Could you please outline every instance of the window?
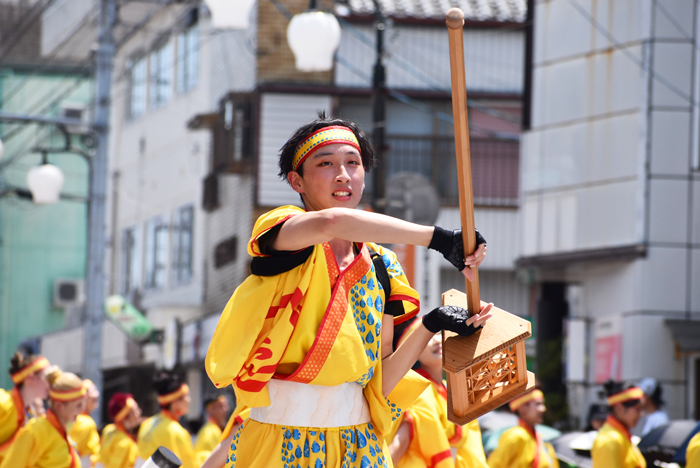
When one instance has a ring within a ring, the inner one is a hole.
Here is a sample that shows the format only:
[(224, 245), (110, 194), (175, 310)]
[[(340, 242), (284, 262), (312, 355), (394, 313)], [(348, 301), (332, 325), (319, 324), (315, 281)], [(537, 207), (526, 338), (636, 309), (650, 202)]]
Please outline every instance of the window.
[(172, 240), (173, 238), (172, 279), (174, 284), (182, 284), (188, 282), (192, 276), (193, 225), (193, 221), (194, 209), (192, 205), (187, 205), (176, 210), (173, 214), (173, 225)]
[(178, 35), (177, 84), (178, 93), (184, 93), (194, 88), (198, 82), (199, 60), (199, 26), (195, 24)]
[(157, 108), (168, 102), (172, 96), (173, 66), (172, 62), (173, 58), (173, 50), (171, 42), (167, 42), (152, 52), (150, 58), (150, 104), (152, 108)]
[(124, 230), (122, 236), (122, 285), (121, 289), (122, 293), (126, 295), (138, 287), (139, 279), (138, 230), (135, 226)]
[(164, 287), (166, 279), (167, 257), (168, 227), (166, 223), (159, 217), (154, 217), (149, 220), (147, 224), (146, 239), (146, 282), (145, 286), (150, 289), (156, 289)]
[(129, 119), (137, 118), (144, 113), (146, 107), (147, 77), (147, 66), (145, 57), (128, 61), (127, 66), (129, 93), (127, 115)]

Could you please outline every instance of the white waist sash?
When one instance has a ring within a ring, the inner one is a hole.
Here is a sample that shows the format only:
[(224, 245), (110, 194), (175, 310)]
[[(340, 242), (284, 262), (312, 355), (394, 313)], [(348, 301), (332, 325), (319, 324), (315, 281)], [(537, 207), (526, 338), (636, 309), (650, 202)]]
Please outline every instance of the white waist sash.
[(250, 419), (263, 423), (288, 426), (325, 428), (351, 426), (369, 423), (371, 419), (368, 405), (363, 394), (363, 387), (357, 383), (346, 383), (336, 386), (322, 386), (272, 379), (267, 384), (271, 406), (251, 408)]

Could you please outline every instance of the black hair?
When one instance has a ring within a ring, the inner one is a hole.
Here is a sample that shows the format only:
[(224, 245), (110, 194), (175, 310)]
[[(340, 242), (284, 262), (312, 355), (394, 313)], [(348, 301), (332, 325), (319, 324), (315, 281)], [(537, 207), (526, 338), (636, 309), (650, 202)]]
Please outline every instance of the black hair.
[[(603, 385), (604, 390), (607, 397), (614, 395), (630, 388), (634, 387), (634, 385), (627, 385), (622, 382), (617, 382), (609, 378)], [(640, 403), (641, 400), (631, 400), (621, 404), (626, 407), (633, 407)]]
[(664, 402), (662, 398), (662, 389), (661, 385), (657, 382), (655, 387), (654, 390), (651, 395), (647, 395), (647, 396), (657, 408), (658, 408), (664, 405)]
[[(341, 126), (346, 127), (354, 133), (359, 143), (361, 154), (362, 163), (366, 172), (375, 166), (375, 159), (374, 152), (369, 139), (362, 130), (359, 125), (351, 121), (327, 116), (325, 111), (317, 111), (318, 118), (296, 130), (286, 143), (280, 148), (279, 161), (279, 176), (288, 182), (288, 175), (292, 170), (294, 156), (299, 145), (310, 135), (316, 131), (329, 126)], [(303, 163), (296, 171), (299, 175), (303, 177)]]
[(153, 381), (153, 386), (158, 395), (165, 395), (177, 391), (183, 383), (181, 377), (177, 374), (164, 371), (159, 371), (154, 374)]
[[(8, 374), (12, 375), (19, 372), (30, 364), (41, 356), (30, 354), (24, 354), (17, 350), (13, 355), (10, 360), (10, 366), (8, 370)], [(23, 382), (19, 384), (16, 386), (21, 389)]]

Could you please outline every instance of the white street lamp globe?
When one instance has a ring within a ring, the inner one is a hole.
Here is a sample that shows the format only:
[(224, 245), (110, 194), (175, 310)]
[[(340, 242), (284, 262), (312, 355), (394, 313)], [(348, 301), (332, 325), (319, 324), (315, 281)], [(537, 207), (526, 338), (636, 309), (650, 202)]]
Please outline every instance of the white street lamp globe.
[(0, 140), (0, 160), (2, 160), (4, 153), (4, 146), (2, 140)]
[(340, 43), (341, 31), (339, 23), (333, 14), (316, 11), (309, 11), (293, 16), (287, 30), (287, 39), (295, 57), (297, 69), (304, 72), (323, 71), (331, 70), (333, 65), (333, 56)]
[(256, 0), (206, 0), (206, 4), (211, 13), (212, 25), (216, 28), (223, 28), (246, 29), (249, 27), (250, 11)]
[(58, 202), (61, 190), (64, 183), (64, 176), (61, 170), (56, 166), (49, 164), (45, 164), (31, 168), (28, 173), (27, 178), (27, 184), (33, 198), (34, 204), (54, 204)]

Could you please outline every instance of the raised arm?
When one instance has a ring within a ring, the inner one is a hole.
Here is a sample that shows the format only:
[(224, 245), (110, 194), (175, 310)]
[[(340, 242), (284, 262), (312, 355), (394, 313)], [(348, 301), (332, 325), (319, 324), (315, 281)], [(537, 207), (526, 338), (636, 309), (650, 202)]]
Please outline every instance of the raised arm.
[(435, 227), (419, 225), (388, 216), (360, 210), (345, 208), (331, 208), (323, 210), (302, 213), (291, 218), (284, 223), (273, 245), (274, 250), (294, 251), (335, 239), (341, 239), (354, 242), (397, 243), (414, 245), (429, 246)]

